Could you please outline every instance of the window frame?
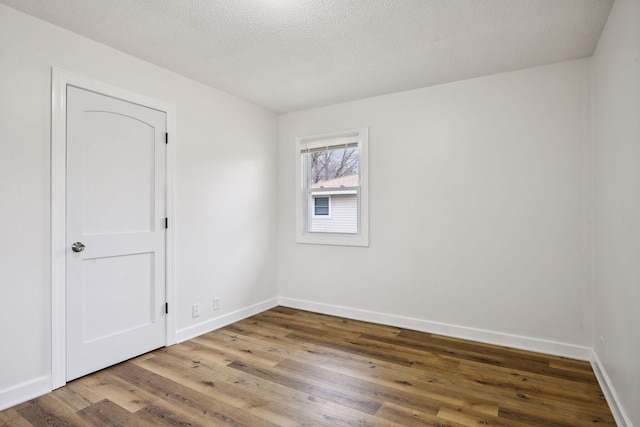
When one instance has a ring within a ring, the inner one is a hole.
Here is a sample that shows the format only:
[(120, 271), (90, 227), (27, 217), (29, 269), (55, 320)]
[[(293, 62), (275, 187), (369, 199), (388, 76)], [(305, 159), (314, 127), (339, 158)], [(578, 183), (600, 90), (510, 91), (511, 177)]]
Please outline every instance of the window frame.
[[(369, 247), (369, 196), (368, 173), (368, 145), (369, 141), (368, 128), (360, 128), (351, 130), (312, 135), (296, 138), (295, 146), (296, 182), (296, 243), (313, 244)], [(342, 145), (346, 142), (351, 143), (357, 143), (359, 158), (359, 184), (357, 188), (358, 205), (357, 210), (357, 233), (340, 233), (310, 232), (311, 218), (329, 218), (325, 215), (314, 216), (315, 210), (313, 206), (313, 197), (324, 197), (320, 194), (311, 195), (308, 185), (308, 174), (304, 153), (305, 149), (322, 146)]]

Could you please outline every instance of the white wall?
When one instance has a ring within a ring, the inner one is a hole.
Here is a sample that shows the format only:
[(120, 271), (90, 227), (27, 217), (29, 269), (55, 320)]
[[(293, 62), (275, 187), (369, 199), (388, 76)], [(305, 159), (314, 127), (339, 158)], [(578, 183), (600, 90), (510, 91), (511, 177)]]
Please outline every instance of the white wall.
[[(279, 261), (280, 293), (283, 297), (425, 320), (583, 346), (590, 346), (590, 297), (588, 263), (591, 250), (587, 210), (589, 201), (590, 61), (586, 59), (491, 76), (283, 115), (279, 119)], [(295, 137), (362, 127), (370, 127), (370, 248), (295, 244)]]
[(592, 60), (593, 68), (592, 84), (593, 89), (594, 197), (594, 278), (595, 350), (629, 420), (636, 426), (640, 425), (640, 313), (638, 307), (640, 303), (640, 2), (636, 0), (617, 0), (614, 4)]
[[(172, 222), (176, 235), (176, 304), (172, 308), (177, 316), (177, 330), (187, 330), (198, 322), (213, 319), (213, 296), (222, 297), (222, 309), (215, 314), (221, 316), (277, 296), (276, 275), (276, 161), (276, 118), (274, 114), (243, 101), (0, 5), (0, 222), (2, 226), (0, 241), (0, 406), (19, 388), (39, 379), (45, 382), (50, 373), (50, 122), (51, 65), (176, 105), (177, 109), (176, 216)], [(191, 320), (191, 303), (202, 303), (202, 317)]]

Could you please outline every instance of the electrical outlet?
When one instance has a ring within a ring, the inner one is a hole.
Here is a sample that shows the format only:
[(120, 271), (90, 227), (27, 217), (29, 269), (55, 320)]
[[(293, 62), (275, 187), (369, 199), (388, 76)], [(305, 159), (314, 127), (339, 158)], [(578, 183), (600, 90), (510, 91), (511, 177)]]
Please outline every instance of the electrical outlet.
[(213, 303), (213, 307), (214, 311), (216, 311), (220, 309), (220, 297), (215, 297)]
[(198, 303), (192, 305), (192, 317), (195, 318), (199, 317), (200, 315), (200, 304)]

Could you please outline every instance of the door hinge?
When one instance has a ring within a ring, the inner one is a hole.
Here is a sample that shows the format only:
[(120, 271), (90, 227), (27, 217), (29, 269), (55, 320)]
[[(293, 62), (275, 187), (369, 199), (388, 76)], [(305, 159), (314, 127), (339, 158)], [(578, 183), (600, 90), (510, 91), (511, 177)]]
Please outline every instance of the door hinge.
[(168, 229), (168, 218), (165, 218), (165, 228)]
[(169, 302), (165, 303), (165, 313), (168, 314), (168, 303)]
[(168, 144), (168, 133), (165, 133), (165, 144)]

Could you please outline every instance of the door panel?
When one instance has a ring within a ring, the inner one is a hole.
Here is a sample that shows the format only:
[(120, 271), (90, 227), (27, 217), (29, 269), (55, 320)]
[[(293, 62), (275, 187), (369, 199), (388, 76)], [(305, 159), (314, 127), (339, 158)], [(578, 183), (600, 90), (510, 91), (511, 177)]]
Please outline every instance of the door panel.
[[(94, 134), (83, 141), (83, 181), (82, 196), (84, 200), (84, 222), (83, 233), (88, 234), (117, 233), (139, 231), (152, 231), (154, 227), (154, 129), (151, 125), (137, 120), (132, 117), (103, 112), (89, 111), (84, 116), (84, 126)], [(117, 170), (110, 169), (117, 164)], [(127, 173), (113, 173), (117, 171)]]
[[(165, 345), (166, 332), (164, 307), (165, 303), (165, 144), (166, 118), (163, 112), (89, 91), (69, 86), (67, 90), (67, 250), (66, 254), (67, 274), (67, 381)], [(82, 242), (86, 248), (80, 253), (71, 250), (73, 242)]]
[[(105, 338), (137, 328), (146, 326), (155, 322), (156, 318), (153, 308), (155, 295), (154, 288), (154, 253), (140, 253), (130, 255), (116, 256), (93, 259), (86, 259), (82, 262), (83, 272), (82, 282), (83, 308), (83, 342), (90, 342)], [(108, 278), (108, 286), (103, 286), (104, 278)], [(128, 295), (127, 299), (122, 299), (121, 295)]]

